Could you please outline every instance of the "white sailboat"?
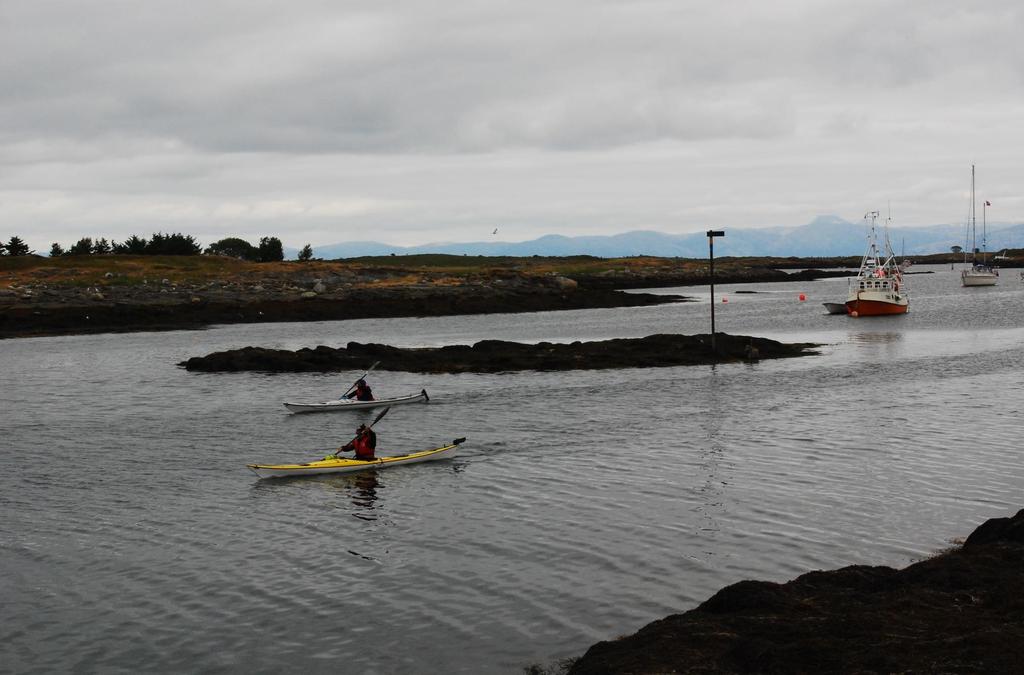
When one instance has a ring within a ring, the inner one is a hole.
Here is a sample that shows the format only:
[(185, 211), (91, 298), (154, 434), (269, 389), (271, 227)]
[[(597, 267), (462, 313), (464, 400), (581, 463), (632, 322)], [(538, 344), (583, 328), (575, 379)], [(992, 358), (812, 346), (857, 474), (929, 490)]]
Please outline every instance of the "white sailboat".
[(903, 238), (901, 245), (900, 261), (898, 265), (901, 272), (905, 272), (914, 262), (905, 258), (905, 238)]
[(976, 240), (976, 211), (975, 188), (975, 168), (972, 164), (971, 195), (970, 220), (971, 224), (971, 258), (972, 266), (963, 270), (961, 274), (962, 285), (965, 287), (990, 286), (996, 285), (998, 278), (998, 271), (989, 266), (986, 261), (986, 209), (989, 203), (986, 199), (983, 205), (983, 230), (981, 259), (979, 263), (977, 256), (979, 251)]

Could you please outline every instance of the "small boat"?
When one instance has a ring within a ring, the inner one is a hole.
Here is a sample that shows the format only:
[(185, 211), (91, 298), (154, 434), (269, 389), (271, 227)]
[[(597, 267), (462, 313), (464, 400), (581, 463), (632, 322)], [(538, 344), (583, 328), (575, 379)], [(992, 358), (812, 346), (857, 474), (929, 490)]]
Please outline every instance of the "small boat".
[(966, 287), (989, 286), (993, 286), (997, 284), (998, 278), (998, 270), (984, 264), (975, 263), (972, 267), (962, 270), (961, 274), (962, 286)]
[(823, 304), (830, 315), (844, 315), (849, 314), (845, 303), (824, 302)]
[(905, 254), (905, 238), (903, 238), (901, 246), (901, 252), (899, 266), (900, 271), (905, 273), (909, 267), (913, 266), (913, 261), (906, 259)]
[(459, 445), (464, 442), (465, 438), (454, 439), (451, 444), (434, 449), (395, 456), (378, 457), (369, 461), (346, 458), (327, 458), (306, 463), (269, 465), (259, 464), (246, 465), (261, 479), (341, 473), (345, 473), (396, 466), (400, 464), (410, 464), (451, 458), (455, 456)]
[(875, 224), (878, 216), (878, 211), (872, 211), (864, 216), (871, 219), (868, 238), (868, 246), (856, 278), (850, 280), (848, 298), (845, 305), (850, 316), (857, 317), (903, 314), (909, 310), (909, 297), (903, 285), (903, 274), (896, 262), (888, 237), (887, 228), (884, 237), (884, 252), (878, 247)]
[(986, 211), (989, 201), (985, 200), (983, 204), (983, 230), (981, 260), (977, 260), (978, 249), (976, 245), (976, 211), (975, 188), (975, 168), (972, 164), (970, 220), (972, 244), (971, 262), (972, 266), (961, 271), (962, 287), (994, 286), (998, 282), (998, 271), (987, 264), (986, 259)]
[(387, 406), (430, 401), (424, 388), (421, 392), (399, 397), (383, 399), (377, 399), (370, 401), (359, 401), (355, 399), (340, 399), (314, 403), (300, 403), (284, 402), (284, 406), (293, 413), (326, 412), (349, 410), (360, 410)]

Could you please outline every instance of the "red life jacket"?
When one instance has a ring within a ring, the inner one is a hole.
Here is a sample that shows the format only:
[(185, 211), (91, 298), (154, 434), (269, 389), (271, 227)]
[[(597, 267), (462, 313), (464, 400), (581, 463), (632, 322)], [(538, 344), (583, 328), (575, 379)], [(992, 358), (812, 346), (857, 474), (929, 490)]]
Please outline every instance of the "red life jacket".
[(368, 432), (357, 437), (353, 442), (353, 448), (355, 452), (355, 459), (362, 460), (371, 460), (375, 459), (376, 434), (370, 429)]

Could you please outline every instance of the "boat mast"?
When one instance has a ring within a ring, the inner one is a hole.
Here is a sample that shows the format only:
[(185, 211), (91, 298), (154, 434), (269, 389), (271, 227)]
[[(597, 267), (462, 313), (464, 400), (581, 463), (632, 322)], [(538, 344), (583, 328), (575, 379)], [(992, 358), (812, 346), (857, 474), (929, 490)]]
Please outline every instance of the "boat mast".
[(988, 203), (987, 200), (983, 200), (983, 227), (982, 250), (982, 263), (987, 266), (987, 230), (986, 221), (987, 207)]
[(865, 269), (871, 269), (872, 271), (879, 266), (879, 251), (877, 244), (875, 226), (876, 221), (880, 214), (878, 211), (871, 211), (865, 214), (864, 219), (870, 218), (870, 223), (868, 235), (868, 247), (861, 263), (861, 272)]
[(890, 210), (890, 214), (887, 218), (884, 224), (883, 234), (884, 236), (884, 251), (882, 252), (886, 257), (883, 267), (889, 267), (890, 263), (894, 263), (895, 255), (891, 243), (889, 229), (891, 222), (891, 207)]
[(971, 214), (972, 236), (972, 264), (976, 264), (976, 255), (978, 251), (976, 244), (976, 215), (975, 192), (975, 165), (972, 165), (971, 194)]

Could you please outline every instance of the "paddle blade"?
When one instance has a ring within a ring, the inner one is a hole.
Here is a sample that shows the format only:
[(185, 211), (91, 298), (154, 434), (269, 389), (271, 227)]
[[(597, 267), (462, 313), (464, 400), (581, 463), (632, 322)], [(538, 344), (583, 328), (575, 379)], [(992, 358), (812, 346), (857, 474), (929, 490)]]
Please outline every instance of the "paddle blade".
[(379, 413), (376, 417), (371, 423), (368, 427), (372, 427), (384, 417), (390, 410), (391, 406), (387, 406), (381, 413)]
[(458, 445), (462, 443), (466, 440), (466, 436), (461, 438), (457, 438), (452, 441), (452, 445)]
[(424, 397), (425, 401), (429, 402), (430, 399), (425, 389), (422, 389), (421, 392)]

